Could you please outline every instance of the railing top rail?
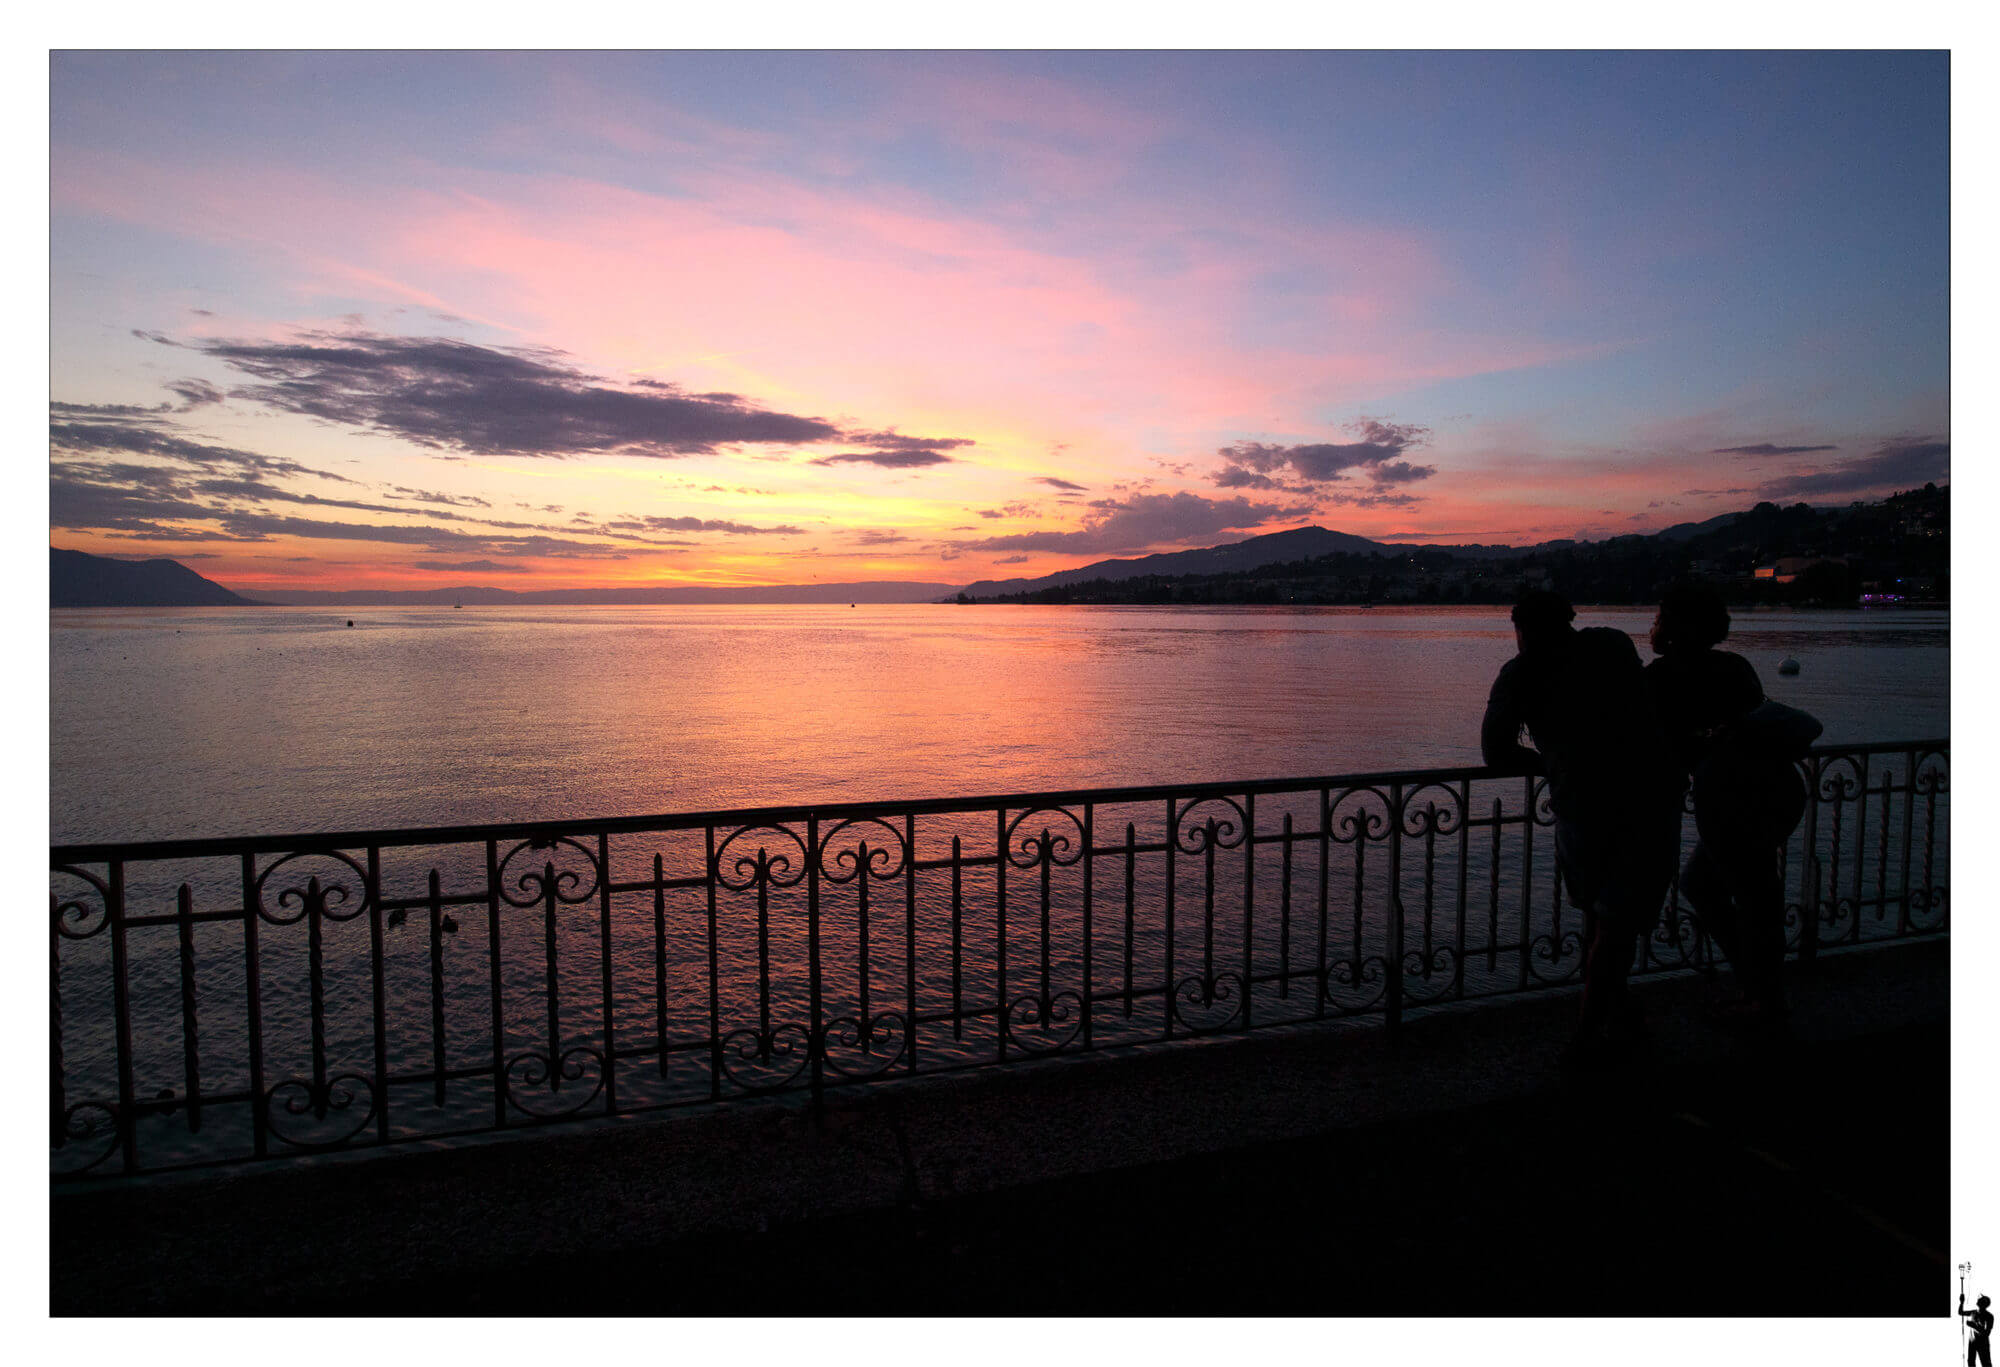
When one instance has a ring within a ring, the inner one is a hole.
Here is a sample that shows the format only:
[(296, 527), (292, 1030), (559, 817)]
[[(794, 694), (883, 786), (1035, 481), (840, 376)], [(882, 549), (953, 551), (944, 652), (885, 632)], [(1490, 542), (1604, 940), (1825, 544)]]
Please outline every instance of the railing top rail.
[[(742, 827), (817, 819), (828, 822), (888, 812), (911, 815), (1079, 804), (1110, 805), (1183, 797), (1199, 798), (1389, 785), (1438, 784), (1519, 776), (1482, 765), (1445, 768), (1390, 770), (1308, 777), (1057, 790), (906, 800), (845, 801), (602, 818), (569, 818), (539, 821), (128, 842), (98, 842), (51, 846), (51, 866), (111, 861), (214, 857), (318, 849), (425, 846), (495, 840), (553, 838), (567, 835), (698, 829), (712, 825)], [(1814, 746), (1809, 754), (1821, 757), (1895, 753), (1940, 754), (1949, 750), (1948, 737), (1912, 740)]]

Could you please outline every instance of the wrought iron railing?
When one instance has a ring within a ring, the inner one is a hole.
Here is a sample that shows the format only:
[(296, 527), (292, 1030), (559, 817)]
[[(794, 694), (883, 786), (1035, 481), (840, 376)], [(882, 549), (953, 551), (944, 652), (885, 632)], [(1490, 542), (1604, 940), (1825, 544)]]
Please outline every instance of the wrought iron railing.
[[(1559, 894), (1545, 782), (1467, 768), (475, 827), (52, 848), (51, 1168), (57, 1177), (124, 1174), (439, 1138), (834, 1086), (1330, 1019), (1375, 1017), (1393, 1028), (1415, 1007), (1552, 988), (1578, 979), (1585, 927)], [(1821, 748), (1802, 763), (1813, 799), (1787, 853), (1790, 939), (1797, 954), (1947, 930), (1943, 831), (1949, 746), (1943, 740)], [(1715, 957), (1676, 892), (1635, 971), (1704, 969)]]

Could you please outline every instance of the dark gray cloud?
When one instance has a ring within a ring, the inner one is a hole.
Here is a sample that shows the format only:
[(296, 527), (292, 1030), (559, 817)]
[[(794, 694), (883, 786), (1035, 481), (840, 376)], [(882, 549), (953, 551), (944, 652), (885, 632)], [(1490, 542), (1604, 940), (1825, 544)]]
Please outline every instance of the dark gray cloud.
[(668, 458), (712, 452), (723, 446), (766, 443), (804, 444), (834, 439), (840, 431), (822, 419), (760, 409), (734, 396), (691, 395), (658, 380), (623, 388), (568, 365), (561, 353), (545, 350), (489, 348), (447, 338), (402, 338), (357, 331), (306, 333), (293, 342), (197, 341), (186, 345), (248, 376), (255, 382), (230, 392), (235, 396), (340, 425), (381, 432), (427, 447), (476, 455), (563, 457), (602, 451)]
[(195, 377), (171, 383), (166, 387), (182, 400), (182, 410), (189, 410), (221, 402), (225, 396), (221, 390), (207, 381)]
[(1757, 444), (1714, 449), (1711, 454), (1733, 454), (1751, 456), (1772, 456), (1824, 452), (1838, 449), (1837, 445), (1806, 445), (1790, 446), (1761, 443)]
[(1135, 494), (1123, 499), (1093, 500), (1083, 527), (1069, 531), (1040, 531), (999, 536), (953, 544), (958, 551), (995, 550), (1089, 554), (1110, 554), (1192, 542), (1231, 530), (1248, 530), (1276, 521), (1300, 518), (1312, 513), (1311, 505), (1287, 506), (1253, 503), (1243, 498), (1211, 499), (1185, 492), (1170, 494)]
[[(150, 415), (141, 423), (126, 421), (51, 421), (50, 443), (53, 450), (73, 453), (116, 452), (167, 459), (202, 468), (230, 467), (264, 476), (308, 476), (351, 485), (359, 482), (347, 477), (309, 467), (287, 458), (277, 458), (188, 438), (156, 415)], [(59, 405), (73, 411), (89, 406)]]
[(1908, 489), (1948, 479), (1950, 443), (1927, 436), (1891, 440), (1880, 445), (1871, 455), (1816, 470), (1799, 472), (1762, 483), (1755, 492), (1768, 499), (1792, 498), (1813, 495), (1857, 494), (1870, 491)]
[(1392, 424), (1369, 418), (1348, 427), (1360, 440), (1344, 443), (1319, 443), (1281, 446), (1255, 442), (1238, 442), (1217, 451), (1225, 463), (1211, 478), (1219, 487), (1256, 489), (1303, 493), (1346, 479), (1351, 472), (1364, 475), (1377, 485), (1416, 482), (1436, 474), (1436, 466), (1418, 465), (1402, 459), (1406, 452), (1429, 442), (1430, 429), (1415, 424)]
[(957, 449), (974, 445), (973, 439), (948, 437), (940, 438), (907, 436), (890, 429), (876, 432), (847, 432), (842, 434), (842, 440), (857, 445), (866, 446), (878, 451), (936, 451)]
[(762, 527), (730, 521), (681, 516), (648, 515), (639, 517), (606, 520), (593, 525), (619, 531), (680, 531), (684, 532), (709, 531), (735, 535), (754, 534), (793, 535), (803, 534), (803, 528), (787, 525)]
[[(128, 412), (123, 406), (65, 405), (51, 424), (51, 528), (148, 539), (258, 541), (277, 535), (380, 541), (485, 557), (547, 555), (575, 558), (627, 558), (622, 550), (560, 534), (536, 522), (507, 520), (454, 511), (454, 507), (490, 507), (486, 500), (397, 486), (389, 489), (426, 505), (413, 507), (303, 493), (272, 481), (274, 477), (311, 476), (354, 485), (360, 482), (291, 461), (196, 440), (154, 411)], [(691, 517), (644, 517), (597, 523), (578, 515), (578, 533), (651, 547), (681, 547), (698, 543), (656, 536), (663, 531), (798, 535), (801, 527), (767, 527)], [(273, 514), (273, 503), (318, 509), (411, 516), (457, 525), (457, 529), (428, 526), (383, 526)], [(539, 511), (561, 513), (559, 505), (544, 505)]]
[(521, 564), (512, 564), (485, 559), (455, 562), (427, 561), (412, 562), (412, 567), (421, 570), (458, 573), (528, 573), (528, 567)]
[(1719, 489), (1690, 489), (1683, 491), (1686, 496), (1695, 497), (1741, 495), (1746, 495), (1754, 493), (1754, 489), (1747, 487), (1742, 487)]
[(1061, 478), (1046, 477), (1035, 477), (1034, 482), (1046, 485), (1061, 490), (1079, 492), (1085, 491), (1087, 487)]
[(168, 405), (149, 407), (121, 404), (83, 404), (52, 400), (49, 405), (51, 417), (87, 421), (123, 421), (153, 423), (164, 421), (161, 415), (167, 411)]
[(1025, 501), (1013, 501), (997, 509), (982, 509), (972, 510), (980, 517), (991, 520), (998, 520), (1006, 518), (1025, 518), (1035, 515), (1034, 506)]
[(913, 540), (909, 536), (889, 530), (863, 529), (850, 534), (858, 544), (873, 546), (881, 545), (904, 544)]
[(1010, 565), (1026, 563), (1030, 558), (1026, 553), (1018, 553), (997, 558), (992, 562), (996, 565)]
[[(488, 500), (474, 496), (454, 495), (399, 486), (390, 486), (392, 495), (426, 503), (453, 506), (472, 506), (490, 508), (491, 504)], [(530, 506), (523, 504), (524, 509)]]
[(932, 449), (879, 449), (870, 451), (845, 453), (816, 458), (811, 463), (818, 466), (830, 466), (844, 464), (867, 464), (890, 469), (913, 469), (953, 462), (953, 458)]

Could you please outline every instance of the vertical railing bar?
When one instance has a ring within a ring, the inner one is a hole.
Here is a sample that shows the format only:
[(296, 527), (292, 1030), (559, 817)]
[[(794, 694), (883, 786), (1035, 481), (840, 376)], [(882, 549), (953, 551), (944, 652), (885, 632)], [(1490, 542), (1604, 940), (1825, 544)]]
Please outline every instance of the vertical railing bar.
[(954, 1041), (963, 1041), (962, 967), (962, 837), (955, 833), (952, 838), (952, 896), (951, 919), (952, 947), (952, 1012)]
[(1844, 826), (1844, 800), (1840, 790), (1844, 785), (1837, 785), (1832, 799), (1830, 841), (1826, 862), (1828, 914), (1837, 922), (1840, 913), (1838, 890), (1841, 876), (1841, 849)]
[(600, 940), (601, 996), (604, 1048), (603, 1074), (606, 1115), (618, 1115), (616, 1086), (617, 1056), (615, 1029), (612, 959), (612, 915), (611, 872), (608, 833), (600, 830), (597, 843), (600, 879)]
[[(1532, 774), (1523, 778), (1525, 804), (1522, 819), (1523, 834), (1522, 853), (1521, 926), (1519, 973), (1519, 988), (1527, 988), (1533, 947), (1532, 924), (1532, 893), (1534, 816), (1536, 779)], [(1556, 953), (1560, 952), (1560, 941), (1552, 937), (1551, 944)]]
[(261, 1017), (261, 986), (259, 970), (259, 940), (257, 930), (259, 907), (254, 854), (247, 852), (241, 856), (242, 905), (244, 920), (246, 1019), (252, 1108), (253, 1156), (261, 1158), (268, 1153), (268, 1128), (265, 1104)]
[[(720, 1007), (717, 892), (718, 868), (714, 824), (705, 825), (706, 944), (708, 989), (708, 1038), (711, 1075), (710, 1100), (720, 1100), (724, 1075), (720, 1023)], [(762, 851), (759, 856), (760, 893), (762, 889)]]
[(1040, 841), (1040, 924), (1039, 999), (1044, 1027), (1048, 1024), (1051, 1005), (1051, 943), (1052, 937), (1051, 914), (1051, 892), (1053, 861), (1053, 837), (1045, 826)]
[(1283, 817), (1282, 840), (1278, 995), (1282, 1001), (1289, 998), (1289, 981), (1292, 974), (1289, 958), (1291, 907), (1291, 890), (1293, 866), (1293, 815), (1288, 811)]
[(915, 813), (905, 812), (905, 857), (906, 924), (905, 928), (906, 1010), (905, 1040), (908, 1052), (908, 1071), (913, 1074), (917, 1071), (917, 977), (916, 858)]
[(1926, 794), (1926, 834), (1924, 850), (1924, 882), (1925, 904), (1927, 910), (1938, 905), (1934, 877), (1936, 814), (1936, 796), (1941, 780), (1931, 785)]
[(1175, 857), (1177, 846), (1176, 823), (1176, 799), (1170, 795), (1167, 800), (1167, 818), (1165, 838), (1164, 966), (1163, 999), (1165, 1010), (1163, 1037), (1170, 1040), (1173, 1035), (1173, 1020), (1175, 1012), (1175, 921), (1177, 882)]
[(1365, 876), (1368, 823), (1366, 808), (1365, 803), (1357, 806), (1358, 821), (1354, 846), (1354, 880), (1352, 906), (1352, 984), (1358, 993), (1363, 980), (1362, 967), (1364, 959), (1365, 909)]
[(996, 917), (996, 1058), (1003, 1063), (1006, 1058), (1008, 1026), (1007, 975), (1006, 967), (1007, 947), (1006, 918), (1006, 871), (1008, 863), (1006, 808), (996, 809), (995, 899)]
[(377, 1141), (385, 1145), (389, 1139), (389, 1097), (386, 1035), (385, 964), (381, 902), (380, 846), (370, 845), (367, 851), (367, 871), (372, 969), (371, 977), (374, 1075), (378, 1102), (376, 1119)]
[(1916, 776), (1918, 760), (1917, 752), (1913, 749), (1905, 753), (1906, 760), (1900, 869), (1900, 894), (1899, 933), (1906, 935), (1911, 931), (1910, 897), (1914, 818), (1917, 797)]
[(1204, 855), (1203, 978), (1208, 990), (1212, 991), (1215, 975), (1214, 930), (1214, 905), (1217, 822), (1211, 815), (1205, 825)]
[(870, 1020), (870, 1004), (869, 909), (870, 852), (867, 841), (863, 839), (858, 844), (857, 907), (857, 927), (858, 1031), (864, 1052), (870, 1047), (873, 1036)]
[(1820, 865), (1817, 828), (1820, 797), (1821, 764), (1818, 756), (1809, 756), (1804, 762), (1808, 787), (1808, 798), (1804, 819), (1805, 829), (1801, 870), (1799, 957), (1802, 966), (1814, 963), (1817, 954), (1820, 889)]
[(1504, 806), (1503, 799), (1497, 796), (1493, 799), (1489, 870), (1488, 973), (1497, 975), (1499, 928), (1499, 905), (1500, 871), (1502, 863), (1502, 823)]
[(769, 935), (769, 895), (772, 864), (766, 848), (761, 847), (757, 850), (754, 879), (757, 890), (758, 977), (758, 1019), (760, 1051), (772, 1047), (772, 1003)]
[(119, 1095), (118, 1127), (124, 1168), (128, 1173), (137, 1171), (134, 1066), (128, 976), (128, 955), (124, 909), (125, 877), (123, 860), (109, 861), (106, 903), (112, 934), (114, 1013), (114, 1027)]
[(1859, 779), (1856, 816), (1854, 827), (1855, 852), (1853, 874), (1854, 926), (1853, 941), (1860, 943), (1865, 887), (1866, 816), (1868, 795), (1869, 756), (1864, 750), (1859, 757)]
[(824, 1084), (823, 972), (821, 954), (820, 891), (821, 856), (817, 816), (809, 816), (807, 854), (808, 922), (808, 980), (810, 1021), (809, 1056), (810, 1095), (815, 1117), (823, 1116)]
[(1387, 1026), (1392, 1037), (1400, 1031), (1403, 996), (1404, 912), (1401, 896), (1401, 868), (1405, 792), (1400, 782), (1392, 782), (1390, 786), (1389, 859), (1388, 875), (1389, 957), (1387, 980)]
[(1315, 1006), (1315, 1019), (1324, 1019), (1328, 997), (1330, 964), (1328, 955), (1329, 939), (1329, 891), (1332, 811), (1330, 788), (1319, 789), (1318, 876), (1318, 943), (1316, 959), (1317, 992)]
[(313, 1074), (311, 1099), (315, 1118), (325, 1120), (329, 1101), (325, 1013), (323, 918), (325, 895), (315, 875), (308, 880), (306, 899), (306, 920), (308, 931), (308, 969), (312, 1068)]
[(61, 900), (53, 891), (50, 898), (52, 915), (51, 926), (52, 949), (50, 991), (51, 1025), (51, 1148), (62, 1148), (67, 1141), (67, 1109), (65, 1079), (65, 1065), (62, 1042), (63, 1028), (61, 985)]
[(545, 971), (545, 1001), (549, 1064), (548, 1079), (551, 1092), (559, 1091), (563, 1080), (560, 1062), (562, 1052), (557, 929), (558, 890), (557, 873), (552, 858), (545, 860), (543, 876)]
[(435, 1105), (443, 1107), (446, 1097), (446, 1073), (448, 1064), (444, 1004), (443, 932), (442, 927), (443, 914), (440, 875), (434, 867), (428, 874), (428, 908), (431, 981), (431, 1014), (434, 1082), (433, 1091)]
[(1094, 803), (1085, 802), (1082, 839), (1083, 845), (1083, 988), (1080, 1001), (1082, 1046), (1085, 1050), (1091, 1049), (1093, 1042), (1093, 998), (1094, 984), (1093, 961), (1093, 907), (1095, 850), (1094, 845)]
[(199, 1133), (201, 1120), (196, 981), (192, 911), (192, 892), (189, 884), (183, 881), (177, 892), (177, 920), (183, 1032), (183, 1061), (189, 1133)]
[(1128, 1020), (1132, 1016), (1134, 1007), (1135, 884), (1136, 872), (1136, 824), (1128, 820), (1126, 827), (1124, 850), (1124, 902), (1123, 1013)]
[(1245, 877), (1243, 927), (1243, 954), (1242, 987), (1243, 1029), (1247, 1031), (1254, 1028), (1252, 1001), (1253, 965), (1253, 931), (1255, 820), (1255, 793), (1246, 794), (1244, 849)]
[(1889, 909), (1887, 877), (1892, 801), (1891, 772), (1884, 769), (1878, 791), (1880, 816), (1877, 852), (1877, 921), (1887, 920)]
[(1455, 904), (1456, 908), (1453, 994), (1463, 997), (1465, 990), (1468, 905), (1468, 889), (1470, 845), (1471, 780), (1463, 779), (1459, 793), (1459, 841)]
[(669, 1076), (669, 1063), (666, 996), (665, 900), (663, 856), (657, 850), (653, 856), (653, 877), (652, 882), (655, 940), (655, 1010), (658, 1074), (663, 1080)]
[(505, 1127), (507, 1123), (507, 1081), (505, 1067), (505, 1041), (501, 959), (500, 912), (501, 907), (499, 865), (496, 839), (485, 841), (487, 861), (487, 905), (488, 911), (491, 1038), (495, 1127)]
[(1422, 950), (1423, 962), (1422, 974), (1428, 981), (1435, 945), (1434, 923), (1435, 901), (1435, 855), (1437, 811), (1434, 799), (1428, 801), (1427, 826), (1424, 837)]

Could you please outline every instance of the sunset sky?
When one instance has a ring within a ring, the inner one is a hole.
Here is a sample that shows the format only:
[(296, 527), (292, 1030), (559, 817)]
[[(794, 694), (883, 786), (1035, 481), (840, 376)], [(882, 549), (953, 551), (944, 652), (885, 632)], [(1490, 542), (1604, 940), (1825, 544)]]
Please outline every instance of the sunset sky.
[(1519, 543), (1650, 531), (1771, 500), (1837, 504), (1948, 478), (1949, 63), (1941, 54), (374, 54), (57, 53), (51, 73), (51, 542), (103, 554), (172, 557), (231, 587), (727, 585), (898, 579), (965, 584), (1316, 524), (1382, 539)]

